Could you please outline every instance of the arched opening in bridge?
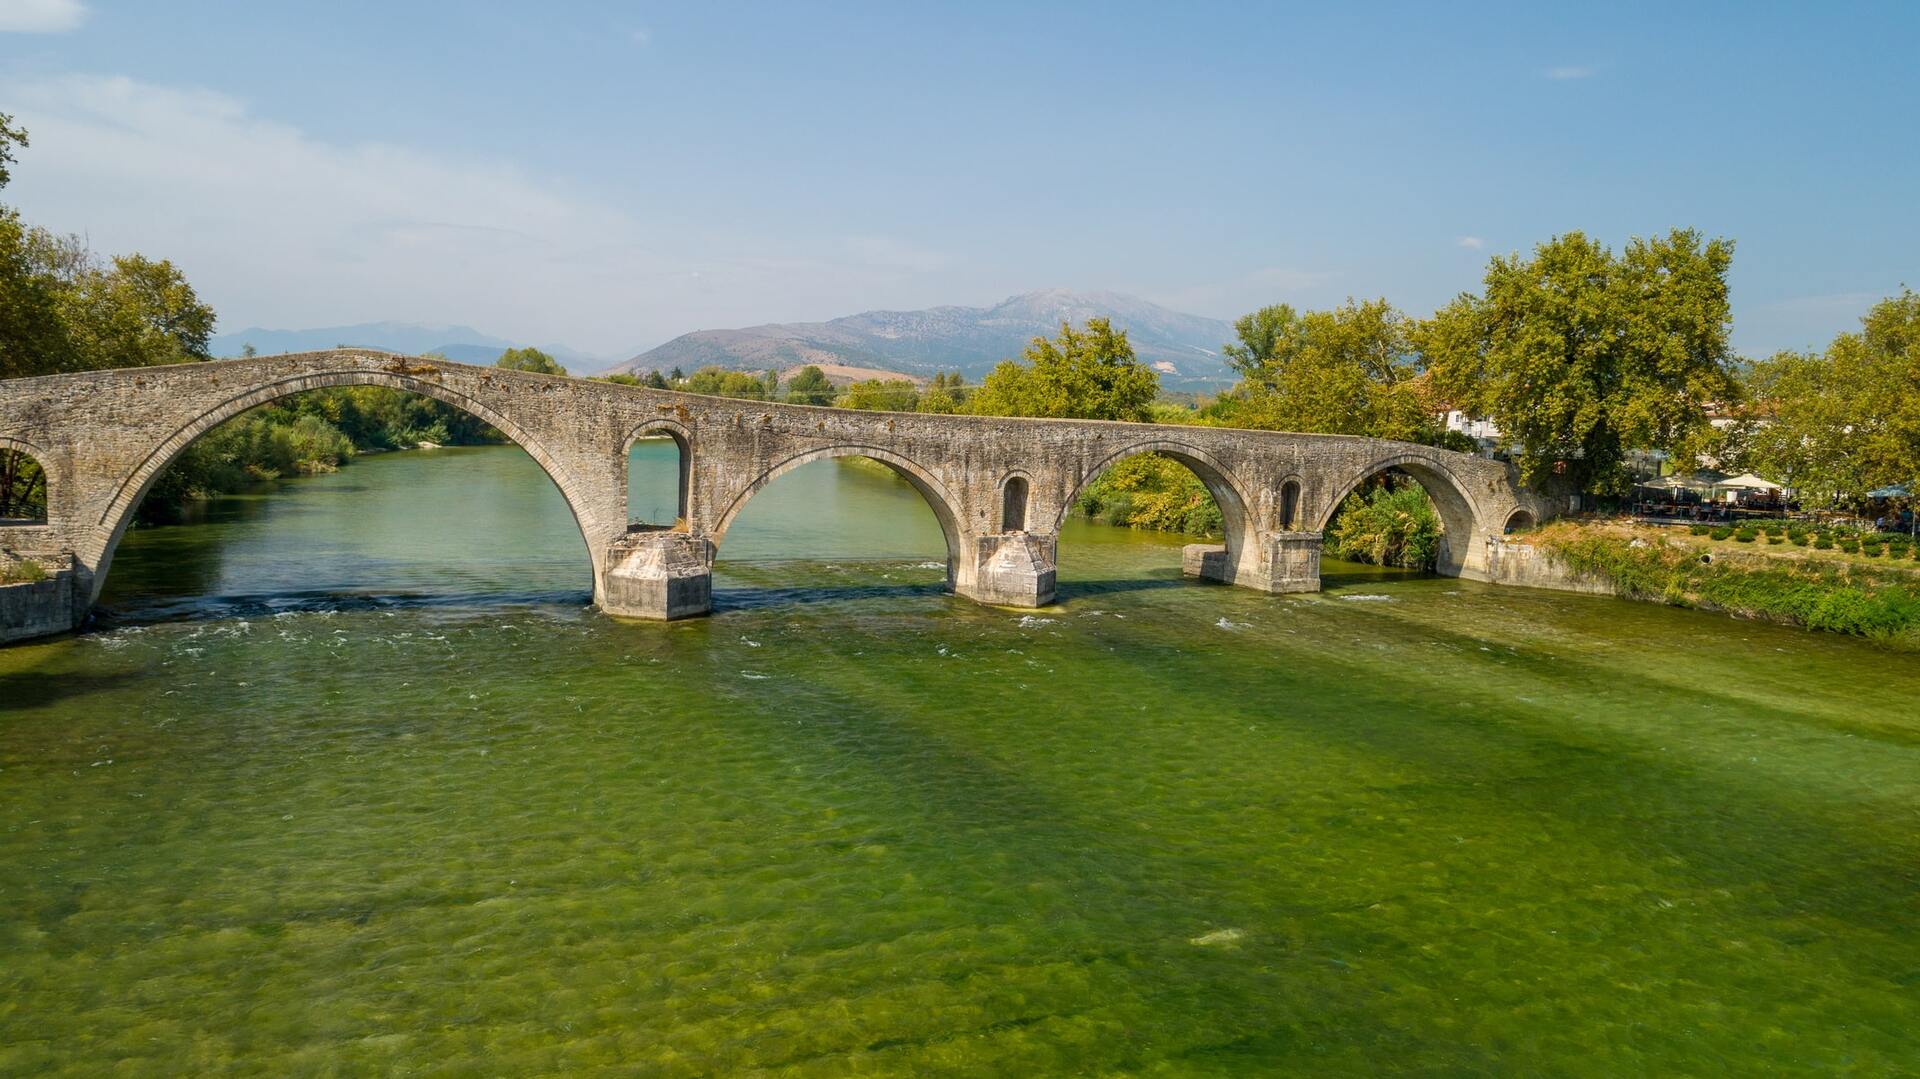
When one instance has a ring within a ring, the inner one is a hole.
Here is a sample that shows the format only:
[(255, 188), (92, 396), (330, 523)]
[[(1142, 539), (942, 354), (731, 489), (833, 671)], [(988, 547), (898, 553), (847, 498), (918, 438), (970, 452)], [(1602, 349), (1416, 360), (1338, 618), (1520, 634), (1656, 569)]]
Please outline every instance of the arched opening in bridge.
[(393, 386), (360, 384), (344, 374), (336, 387), (280, 395), (267, 386), (199, 419), (129, 479), (114, 538), (100, 561), (99, 599), (111, 612), (135, 616), (340, 607), (343, 603), (560, 602), (576, 606), (591, 598), (592, 564), (568, 500), (535, 458), (486, 421), (456, 405)]
[(0, 443), (0, 527), (43, 525), (47, 523), (48, 487), (47, 475), (39, 460), (26, 450)]
[(1281, 486), (1278, 509), (1279, 528), (1283, 531), (1292, 531), (1297, 527), (1297, 523), (1301, 486), (1298, 480), (1288, 479)]
[(650, 424), (637, 431), (630, 442), (627, 461), (628, 530), (651, 530), (683, 528), (687, 520), (692, 458), (686, 435), (674, 427), (664, 424)]
[(1514, 510), (1507, 519), (1503, 527), (1503, 533), (1509, 535), (1529, 530), (1536, 526), (1536, 519), (1530, 511), (1523, 508)]
[(1098, 464), (1070, 497), (1061, 514), (1057, 563), (1061, 595), (1176, 583), (1182, 578), (1185, 549), (1190, 545), (1214, 545), (1221, 548), (1206, 556), (1225, 568), (1238, 564), (1248, 517), (1242, 497), (1218, 465), (1200, 450), (1169, 442), (1151, 442), (1120, 449)]
[(877, 448), (848, 447), (809, 452), (771, 466), (718, 518), (715, 582), (715, 608), (851, 598), (869, 594), (938, 594), (950, 587), (958, 530), (949, 498), (931, 475), (913, 462)]
[(1029, 495), (1029, 483), (1025, 476), (1014, 475), (1007, 478), (1002, 487), (1001, 532), (1020, 532), (1026, 530)]
[(1414, 456), (1380, 463), (1358, 479), (1334, 501), (1319, 529), (1323, 536), (1321, 571), (1323, 583), (1336, 584), (1341, 580), (1376, 580), (1384, 575), (1431, 573), (1457, 576), (1475, 532), (1475, 512), (1458, 480), (1431, 462)]

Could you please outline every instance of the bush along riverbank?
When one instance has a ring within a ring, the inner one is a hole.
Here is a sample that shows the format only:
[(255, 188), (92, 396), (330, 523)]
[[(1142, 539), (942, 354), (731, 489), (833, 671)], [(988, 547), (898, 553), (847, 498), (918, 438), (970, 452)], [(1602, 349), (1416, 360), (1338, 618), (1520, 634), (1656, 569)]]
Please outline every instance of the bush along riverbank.
[[(1715, 542), (1711, 533), (1702, 537), (1617, 525), (1561, 521), (1531, 532), (1525, 539), (1575, 573), (1606, 580), (1623, 597), (1716, 611), (1811, 629), (1860, 636), (1906, 650), (1920, 651), (1920, 574), (1911, 560), (1897, 560), (1884, 552), (1878, 565), (1850, 558), (1829, 556), (1827, 548), (1796, 544), (1781, 524), (1779, 541), (1757, 527), (1745, 541), (1731, 534), (1733, 542), (1753, 545), (1742, 549)], [(1845, 545), (1861, 551), (1859, 537), (1850, 537)], [(1867, 546), (1886, 551), (1885, 541)], [(1831, 548), (1845, 552), (1841, 544), (1830, 541)]]
[(358, 386), (307, 392), (252, 409), (223, 423), (192, 444), (162, 473), (140, 507), (139, 520), (149, 524), (180, 520), (194, 503), (216, 495), (235, 493), (253, 484), (282, 477), (330, 472), (347, 463), (355, 454), (409, 448), (426, 442), (438, 445), (476, 445), (504, 441), (499, 432), (465, 412), (433, 399), (384, 387)]
[(1443, 530), (1441, 521), (1423, 487), (1409, 477), (1398, 475), (1391, 484), (1383, 483), (1347, 496), (1325, 533), (1323, 553), (1327, 557), (1383, 566), (1428, 570), (1434, 567)]

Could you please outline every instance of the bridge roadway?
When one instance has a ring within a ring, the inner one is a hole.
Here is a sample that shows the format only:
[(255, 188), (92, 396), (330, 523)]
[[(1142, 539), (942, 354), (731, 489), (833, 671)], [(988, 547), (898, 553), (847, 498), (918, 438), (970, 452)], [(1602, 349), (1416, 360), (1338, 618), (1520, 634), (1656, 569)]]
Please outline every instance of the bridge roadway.
[[(926, 500), (946, 535), (948, 584), (955, 593), (986, 603), (1032, 608), (1053, 601), (1058, 530), (1081, 488), (1108, 466), (1142, 451), (1162, 453), (1190, 467), (1217, 499), (1224, 521), (1224, 544), (1188, 547), (1184, 566), (1190, 575), (1272, 592), (1317, 591), (1322, 531), (1344, 497), (1371, 475), (1395, 467), (1417, 478), (1431, 494), (1446, 527), (1440, 572), (1484, 579), (1487, 542), (1512, 526), (1552, 516), (1548, 500), (1522, 488), (1503, 462), (1421, 445), (1358, 437), (1112, 422), (873, 412), (716, 398), (353, 349), (0, 381), (0, 446), (32, 454), (48, 475), (48, 511), (45, 523), (0, 525), (0, 560), (34, 558), (55, 572), (29, 596), (0, 597), (0, 640), (78, 627), (99, 594), (119, 542), (154, 479), (196, 438), (243, 411), (290, 394), (334, 386), (377, 385), (419, 393), (465, 410), (500, 430), (534, 457), (561, 492), (591, 552), (594, 602), (607, 614), (668, 620), (707, 613), (715, 551), (752, 495), (788, 470), (822, 458), (869, 456), (902, 475)], [(678, 519), (655, 526), (629, 525), (627, 459), (635, 439), (669, 435), (682, 451)]]

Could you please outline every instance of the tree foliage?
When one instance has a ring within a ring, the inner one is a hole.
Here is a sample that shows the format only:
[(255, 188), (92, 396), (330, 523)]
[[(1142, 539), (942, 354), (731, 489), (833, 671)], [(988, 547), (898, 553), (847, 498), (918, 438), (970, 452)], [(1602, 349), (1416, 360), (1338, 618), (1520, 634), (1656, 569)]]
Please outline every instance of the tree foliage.
[(1338, 309), (1297, 314), (1288, 304), (1269, 306), (1239, 319), (1235, 326), (1240, 342), (1223, 347), (1230, 363), (1242, 375), (1242, 382), (1208, 409), (1208, 415), (1231, 426), (1318, 433), (1348, 434), (1431, 442), (1438, 434), (1434, 408), (1422, 392), (1419, 360), (1412, 343), (1414, 323), (1383, 299), (1357, 303), (1350, 299)]
[(1092, 318), (1081, 331), (1064, 322), (1056, 339), (1036, 337), (1024, 352), (1025, 364), (1007, 360), (996, 366), (970, 398), (968, 410), (975, 414), (1147, 421), (1159, 386), (1156, 373), (1138, 360), (1124, 330), (1114, 330), (1106, 318)]
[(1728, 458), (1739, 467), (1774, 477), (1808, 496), (1857, 503), (1871, 489), (1901, 483), (1920, 490), (1920, 296), (1907, 289), (1875, 305), (1863, 319), (1861, 331), (1839, 334), (1823, 353), (1783, 352), (1753, 365), (1744, 375), (1744, 413), (1729, 437)]
[(1326, 553), (1331, 557), (1373, 564), (1416, 569), (1431, 569), (1436, 563), (1443, 525), (1425, 490), (1409, 477), (1399, 477), (1397, 482), (1377, 484), (1368, 490), (1351, 493), (1343, 502), (1326, 534)]
[(688, 392), (751, 400), (768, 400), (767, 381), (762, 377), (745, 372), (729, 370), (715, 366), (708, 366), (699, 369), (686, 378), (681, 388)]
[(916, 407), (917, 412), (936, 414), (951, 414), (961, 411), (967, 400), (969, 393), (962, 376), (957, 372), (936, 374), (920, 395)]
[(787, 384), (787, 401), (796, 404), (820, 406), (832, 405), (834, 395), (834, 389), (830, 380), (818, 366), (806, 365), (799, 369)]
[(841, 407), (857, 409), (908, 412), (915, 411), (919, 403), (919, 393), (914, 383), (903, 379), (872, 379), (851, 383), (836, 403)]
[(1539, 245), (1531, 258), (1495, 256), (1485, 274), (1483, 295), (1463, 294), (1420, 328), (1418, 339), (1440, 390), (1458, 406), (1493, 420), (1512, 443), (1526, 479), (1536, 485), (1560, 468), (1587, 490), (1622, 494), (1630, 482), (1624, 463), (1629, 449), (1659, 450), (1689, 460), (1710, 431), (1705, 406), (1734, 392), (1727, 282), (1733, 246), (1725, 240), (1704, 241), (1693, 230), (1675, 230), (1660, 239), (1634, 239), (1619, 256), (1577, 231)]
[(552, 356), (531, 346), (522, 348), (505, 349), (494, 365), (498, 368), (549, 375), (564, 376), (568, 372)]
[(14, 151), (15, 147), (25, 148), (28, 144), (27, 132), (15, 124), (13, 116), (5, 113), (0, 113), (0, 187), (5, 187), (11, 180), (11, 167), (15, 160)]

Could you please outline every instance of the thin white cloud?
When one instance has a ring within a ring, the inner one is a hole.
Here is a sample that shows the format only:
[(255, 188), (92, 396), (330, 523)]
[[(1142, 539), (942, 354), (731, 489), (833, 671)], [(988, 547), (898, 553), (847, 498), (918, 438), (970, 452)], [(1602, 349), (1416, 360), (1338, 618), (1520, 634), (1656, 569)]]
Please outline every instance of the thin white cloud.
[(41, 33), (59, 33), (72, 31), (79, 28), (87, 17), (87, 8), (78, 0), (0, 0), (0, 32)]
[(1591, 66), (1571, 65), (1547, 68), (1541, 73), (1547, 78), (1553, 80), (1578, 80), (1592, 77), (1597, 73), (1597, 69)]
[(1485, 248), (1486, 242), (1483, 238), (1472, 235), (1462, 235), (1455, 240), (1456, 246), (1469, 250), (1478, 251)]
[(637, 28), (630, 31), (629, 35), (632, 42), (636, 45), (644, 47), (651, 44), (652, 40), (651, 32), (645, 28)]
[(102, 253), (140, 252), (173, 259), (221, 314), (223, 331), (254, 325), (287, 328), (384, 320), (472, 324), (494, 334), (608, 352), (702, 328), (845, 313), (852, 297), (879, 297), (948, 263), (946, 256), (888, 236), (865, 236), (793, 250), (758, 237), (729, 234), (725, 223), (690, 222), (671, 206), (619, 205), (502, 161), (464, 159), (381, 143), (339, 144), (252, 114), (243, 102), (221, 94), (110, 77), (70, 76), (0, 81), (0, 98), (33, 136), (6, 193), (30, 221), (56, 230), (84, 233)]

